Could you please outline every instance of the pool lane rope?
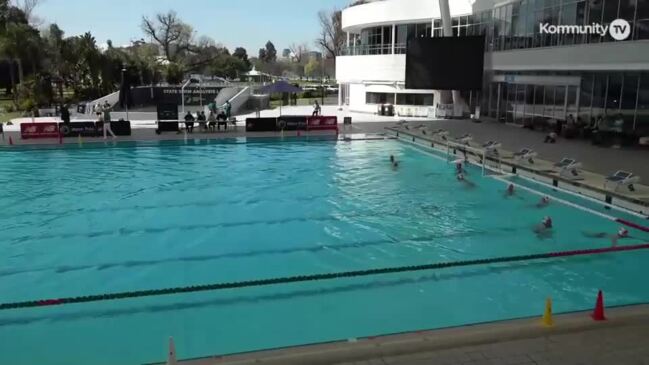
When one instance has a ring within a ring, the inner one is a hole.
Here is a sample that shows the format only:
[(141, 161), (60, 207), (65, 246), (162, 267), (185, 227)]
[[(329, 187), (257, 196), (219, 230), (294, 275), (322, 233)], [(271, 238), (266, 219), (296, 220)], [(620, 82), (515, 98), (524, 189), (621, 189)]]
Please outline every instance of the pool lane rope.
[(179, 294), (265, 286), (303, 282), (318, 281), (399, 273), (412, 272), (481, 265), (570, 257), (649, 249), (649, 243), (633, 245), (566, 251), (492, 258), (436, 263), (420, 265), (383, 268), (341, 272), (294, 276), (210, 284), (147, 290), (133, 291), (53, 299), (46, 299), (18, 302), (11, 302), (0, 304), (0, 310), (8, 310), (26, 308), (53, 306), (114, 300), (118, 300)]

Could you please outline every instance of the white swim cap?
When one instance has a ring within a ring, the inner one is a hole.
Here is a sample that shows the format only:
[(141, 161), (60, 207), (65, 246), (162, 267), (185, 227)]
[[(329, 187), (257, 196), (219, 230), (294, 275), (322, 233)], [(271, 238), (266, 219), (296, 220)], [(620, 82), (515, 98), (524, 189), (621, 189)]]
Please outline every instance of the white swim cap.
[(621, 227), (618, 231), (618, 235), (622, 237), (626, 237), (628, 234), (628, 230), (623, 227)]

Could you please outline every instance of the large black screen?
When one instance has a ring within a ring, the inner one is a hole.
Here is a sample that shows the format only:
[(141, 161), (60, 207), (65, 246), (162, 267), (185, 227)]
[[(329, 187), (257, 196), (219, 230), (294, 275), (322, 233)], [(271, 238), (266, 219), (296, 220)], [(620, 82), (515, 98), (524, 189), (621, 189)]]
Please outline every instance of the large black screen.
[(406, 89), (457, 90), (480, 90), (482, 86), (484, 59), (484, 36), (465, 36), (463, 37), (449, 37), (415, 38), (408, 41), (406, 56)]

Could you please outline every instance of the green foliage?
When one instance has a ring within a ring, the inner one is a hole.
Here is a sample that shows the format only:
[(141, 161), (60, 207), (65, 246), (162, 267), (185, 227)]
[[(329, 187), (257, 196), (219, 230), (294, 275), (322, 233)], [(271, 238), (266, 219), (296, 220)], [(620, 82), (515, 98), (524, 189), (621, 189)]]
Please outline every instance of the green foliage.
[[(9, 72), (0, 73), (0, 89), (5, 89), (12, 98), (13, 105), (22, 110), (69, 101), (91, 100), (118, 90), (123, 76), (134, 86), (160, 83), (163, 79), (172, 84), (180, 84), (188, 73), (203, 73), (228, 78), (237, 78), (252, 67), (246, 49), (238, 46), (231, 55), (229, 50), (208, 37), (202, 37), (196, 42), (190, 26), (185, 23), (173, 11), (150, 18), (143, 18), (142, 30), (151, 37), (153, 44), (143, 40), (131, 42), (131, 46), (116, 48), (109, 40), (107, 49), (100, 51), (96, 40), (90, 32), (77, 36), (67, 36), (55, 23), (39, 31), (30, 25), (26, 15), (7, 0), (0, 0), (0, 56)], [(277, 54), (274, 45), (269, 41), (264, 48), (265, 59), (273, 65)]]
[(183, 71), (180, 65), (179, 65), (175, 63), (170, 63), (166, 66), (165, 73), (165, 77), (167, 81), (168, 82), (172, 84), (178, 84), (182, 82), (184, 75)]
[(259, 49), (258, 58), (261, 61), (265, 63), (272, 63), (276, 61), (277, 61), (277, 53), (276, 49), (274, 45), (271, 41), (268, 41), (265, 46), (265, 48), (263, 48)]
[(304, 74), (309, 77), (313, 77), (321, 75), (322, 65), (317, 59), (313, 58), (309, 60), (309, 61), (304, 67)]

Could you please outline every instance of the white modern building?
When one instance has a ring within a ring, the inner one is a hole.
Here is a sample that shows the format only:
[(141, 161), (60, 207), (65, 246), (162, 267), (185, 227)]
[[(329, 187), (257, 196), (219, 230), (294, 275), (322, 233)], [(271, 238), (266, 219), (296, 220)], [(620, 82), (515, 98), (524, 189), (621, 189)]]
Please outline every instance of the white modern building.
[[(461, 93), (473, 112), (479, 106), (482, 114), (505, 122), (526, 124), (549, 118), (565, 120), (569, 115), (587, 122), (597, 117), (611, 115), (622, 116), (628, 128), (649, 130), (649, 0), (449, 0), (453, 36), (485, 34), (485, 76), (482, 91)], [(440, 95), (436, 90), (405, 90), (405, 52), (407, 40), (413, 37), (438, 37), (443, 35), (439, 0), (379, 0), (346, 8), (342, 13), (342, 27), (346, 35), (346, 46), (341, 56), (336, 57), (336, 77), (340, 85), (340, 102), (353, 111), (375, 113), (381, 103), (394, 104), (398, 115), (431, 116)], [(625, 40), (615, 40), (611, 34), (548, 34), (541, 31), (542, 24), (557, 25), (590, 25), (594, 23), (608, 26), (616, 19), (624, 19), (630, 28)]]

